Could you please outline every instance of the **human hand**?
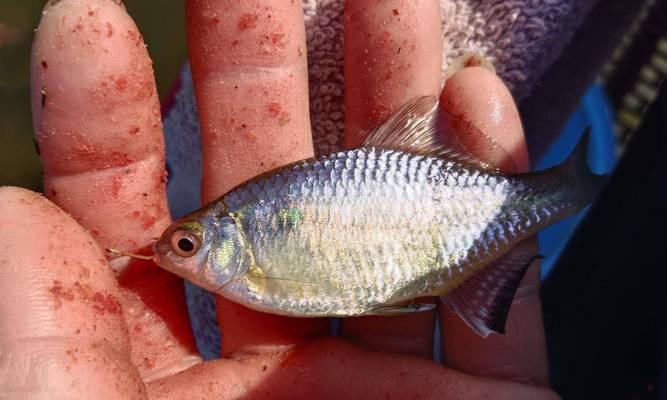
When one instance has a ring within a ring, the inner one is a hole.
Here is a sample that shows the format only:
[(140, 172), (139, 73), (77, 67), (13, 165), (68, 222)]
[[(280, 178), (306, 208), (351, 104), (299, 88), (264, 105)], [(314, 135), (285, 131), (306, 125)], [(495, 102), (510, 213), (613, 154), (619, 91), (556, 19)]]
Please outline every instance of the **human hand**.
[[(443, 308), (442, 317), (445, 368), (424, 358), (431, 354), (434, 313), (425, 313), (404, 317), (343, 319), (340, 338), (329, 338), (326, 319), (293, 319), (254, 312), (219, 298), (219, 323), (224, 334), (223, 359), (204, 363), (196, 356), (179, 279), (147, 262), (133, 261), (116, 277), (108, 266), (100, 247), (140, 252), (169, 224), (164, 185), (164, 160), (158, 102), (149, 59), (137, 29), (121, 7), (111, 0), (61, 0), (48, 9), (40, 25), (33, 52), (33, 107), (36, 136), (44, 165), (45, 195), (73, 217), (33, 193), (13, 188), (0, 189), (0, 217), (3, 239), (0, 300), (0, 392), (20, 397), (107, 398), (429, 398), (475, 399), (480, 398), (546, 399), (557, 397), (547, 389), (547, 369), (538, 293), (538, 271), (528, 272), (509, 317), (507, 334), (482, 340)], [(190, 51), (202, 122), (204, 158), (203, 201), (210, 201), (240, 182), (270, 168), (311, 156), (303, 19), (299, 2), (231, 2), (193, 0), (188, 3)], [(348, 3), (346, 23), (346, 140), (350, 147), (362, 142), (362, 133), (378, 124), (399, 106), (416, 95), (439, 94), (441, 48), (437, 1), (422, 2), (417, 6), (389, 1), (379, 4)], [(506, 89), (494, 74), (482, 68), (465, 68), (450, 79), (441, 94), (441, 107), (471, 123), (453, 127), (462, 140), (475, 140), (475, 127), (492, 136), (513, 156), (515, 164), (527, 168), (527, 156), (517, 112)]]

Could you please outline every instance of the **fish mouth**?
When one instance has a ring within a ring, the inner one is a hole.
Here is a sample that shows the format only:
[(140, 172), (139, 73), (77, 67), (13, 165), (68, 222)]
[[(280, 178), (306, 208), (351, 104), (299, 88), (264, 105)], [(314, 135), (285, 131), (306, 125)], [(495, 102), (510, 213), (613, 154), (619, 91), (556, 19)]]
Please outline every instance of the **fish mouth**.
[(179, 269), (174, 267), (170, 261), (169, 256), (172, 251), (170, 245), (161, 241), (156, 241), (153, 246), (153, 262), (161, 268), (180, 276)]

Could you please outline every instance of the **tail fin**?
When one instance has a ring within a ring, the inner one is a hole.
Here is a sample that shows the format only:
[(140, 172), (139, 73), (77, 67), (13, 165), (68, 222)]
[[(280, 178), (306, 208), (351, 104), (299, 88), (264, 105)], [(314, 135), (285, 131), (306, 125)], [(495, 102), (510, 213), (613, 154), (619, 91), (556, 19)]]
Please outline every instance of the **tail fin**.
[(591, 202), (600, 192), (606, 181), (606, 175), (597, 175), (590, 170), (588, 163), (588, 151), (590, 139), (590, 128), (586, 128), (579, 141), (570, 155), (562, 164), (555, 169), (571, 186), (580, 197), (579, 201), (585, 204)]
[(521, 215), (531, 220), (530, 228), (528, 233), (532, 234), (552, 224), (577, 213), (594, 200), (604, 185), (605, 177), (593, 173), (588, 167), (587, 156), (589, 133), (585, 132), (569, 157), (560, 165), (540, 171), (515, 175), (516, 182), (510, 196), (505, 201), (504, 207), (509, 215)]

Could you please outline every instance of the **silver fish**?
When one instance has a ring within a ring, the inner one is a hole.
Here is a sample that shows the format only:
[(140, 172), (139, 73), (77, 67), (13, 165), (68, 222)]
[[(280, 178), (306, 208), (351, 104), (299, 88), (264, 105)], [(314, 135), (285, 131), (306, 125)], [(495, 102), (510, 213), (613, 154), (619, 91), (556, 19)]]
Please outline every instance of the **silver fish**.
[[(505, 318), (519, 282), (530, 264), (540, 255), (514, 249), (515, 245), (547, 226), (576, 212), (591, 201), (603, 183), (603, 178), (589, 172), (586, 161), (586, 139), (561, 166), (535, 173), (507, 174), (463, 153), (460, 146), (447, 142), (437, 129), (437, 100), (431, 96), (413, 100), (372, 133), (363, 147), (298, 162), (252, 179), (199, 210), (179, 220), (166, 230), (154, 247), (156, 263), (202, 287), (255, 310), (297, 317), (395, 315), (431, 309), (433, 305), (411, 303), (418, 296), (439, 296), (481, 336), (504, 331)], [(498, 147), (489, 140), (490, 149)]]

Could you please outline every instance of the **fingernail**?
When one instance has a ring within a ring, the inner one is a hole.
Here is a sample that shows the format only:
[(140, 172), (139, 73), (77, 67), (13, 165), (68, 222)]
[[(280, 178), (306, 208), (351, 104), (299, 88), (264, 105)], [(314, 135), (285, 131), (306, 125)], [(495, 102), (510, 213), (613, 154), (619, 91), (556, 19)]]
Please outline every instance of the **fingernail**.
[(485, 57), (479, 54), (473, 53), (467, 53), (452, 61), (452, 62), (448, 67), (445, 74), (445, 81), (447, 80), (456, 73), (465, 68), (472, 67), (481, 67), (486, 69), (495, 74), (495, 69), (491, 61)]

